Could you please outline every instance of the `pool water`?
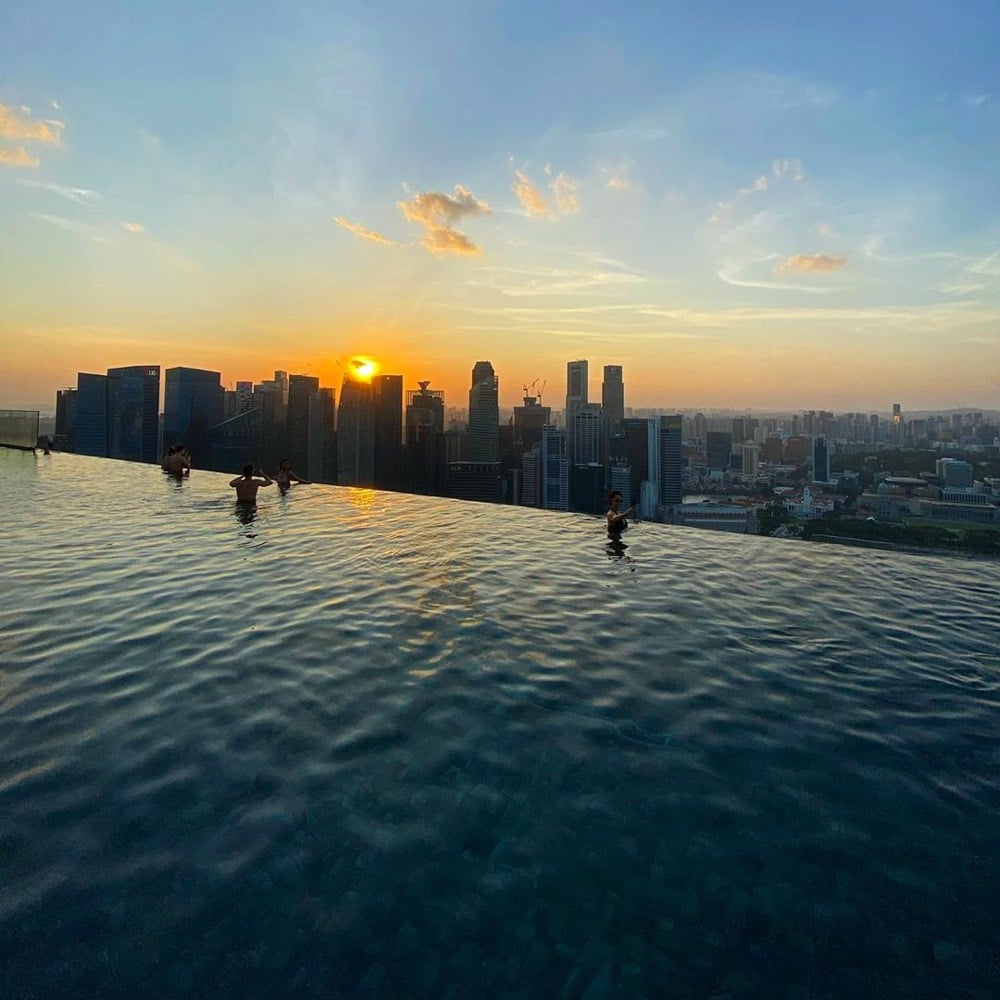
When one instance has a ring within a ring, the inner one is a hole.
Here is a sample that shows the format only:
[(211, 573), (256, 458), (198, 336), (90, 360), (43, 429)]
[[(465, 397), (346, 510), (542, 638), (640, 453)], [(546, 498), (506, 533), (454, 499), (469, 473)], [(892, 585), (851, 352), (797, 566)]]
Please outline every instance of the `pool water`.
[(1000, 618), (998, 563), (843, 548), (642, 524), (629, 530), (623, 555), (607, 551), (600, 518), (313, 485), (264, 490), (257, 510), (237, 509), (226, 476), (196, 471), (181, 483), (150, 467), (67, 455), (0, 452), (0, 995), (6, 997), (799, 997), (995, 997), (998, 978)]

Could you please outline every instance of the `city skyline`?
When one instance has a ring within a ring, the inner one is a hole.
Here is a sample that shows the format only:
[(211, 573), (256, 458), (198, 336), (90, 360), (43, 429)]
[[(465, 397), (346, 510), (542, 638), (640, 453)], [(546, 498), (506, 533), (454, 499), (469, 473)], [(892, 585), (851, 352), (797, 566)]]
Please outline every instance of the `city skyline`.
[(83, 21), (49, 1), (0, 13), (0, 221), (6, 237), (0, 261), (0, 405), (50, 410), (56, 389), (75, 384), (75, 373), (151, 363), (218, 370), (227, 386), (282, 368), (338, 387), (347, 359), (365, 354), (412, 386), (425, 379), (461, 406), (473, 360), (492, 360), (504, 409), (519, 405), (523, 384), (547, 378), (546, 403), (558, 408), (567, 360), (590, 359), (589, 399), (600, 400), (602, 366), (622, 365), (630, 408), (881, 411), (897, 400), (908, 412), (1000, 407), (1000, 216), (996, 204), (1000, 79), (993, 50), (1000, 14), (993, 3), (844, 5), (837, 12), (701, 6), (695, 10), (640, 3), (619, 19), (590, 3), (541, 10), (514, 3), (483, 7), (475, 18), (451, 2), (414, 11), (402, 3), (348, 12), (290, 4), (276, 23), (272, 8), (250, 3), (239, 14), (155, 4), (124, 19), (99, 6)]

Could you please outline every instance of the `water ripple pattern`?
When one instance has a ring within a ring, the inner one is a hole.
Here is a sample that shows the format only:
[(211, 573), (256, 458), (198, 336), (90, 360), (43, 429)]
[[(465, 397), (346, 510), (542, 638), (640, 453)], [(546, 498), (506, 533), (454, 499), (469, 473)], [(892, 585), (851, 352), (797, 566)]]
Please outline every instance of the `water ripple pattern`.
[(802, 997), (994, 998), (998, 977), (999, 572), (996, 562), (859, 550), (640, 524), (629, 532), (627, 559), (606, 551), (599, 519), (344, 488), (298, 485), (286, 496), (263, 490), (257, 511), (239, 511), (224, 476), (197, 471), (180, 483), (149, 467), (67, 455), (35, 456), (0, 449), (0, 993), (4, 998), (109, 997)]

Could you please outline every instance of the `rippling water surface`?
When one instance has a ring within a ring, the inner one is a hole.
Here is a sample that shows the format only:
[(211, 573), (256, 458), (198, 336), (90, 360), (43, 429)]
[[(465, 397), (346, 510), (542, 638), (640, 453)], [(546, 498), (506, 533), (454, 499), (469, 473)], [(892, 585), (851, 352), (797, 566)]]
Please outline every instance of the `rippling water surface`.
[(629, 532), (627, 560), (608, 557), (599, 521), (584, 517), (318, 486), (266, 492), (253, 520), (234, 507), (226, 477), (198, 472), (179, 485), (152, 467), (65, 456), (0, 455), (0, 995), (34, 997), (995, 997), (998, 978), (999, 566), (641, 525)]

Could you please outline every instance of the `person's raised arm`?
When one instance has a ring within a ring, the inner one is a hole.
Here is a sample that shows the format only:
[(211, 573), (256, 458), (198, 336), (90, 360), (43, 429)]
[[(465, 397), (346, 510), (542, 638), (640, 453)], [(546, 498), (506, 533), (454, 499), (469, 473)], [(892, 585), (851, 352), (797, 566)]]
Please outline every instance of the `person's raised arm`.
[(262, 477), (262, 481), (258, 482), (260, 486), (267, 486), (272, 485), (274, 481), (264, 472), (259, 468), (255, 471), (258, 476)]

